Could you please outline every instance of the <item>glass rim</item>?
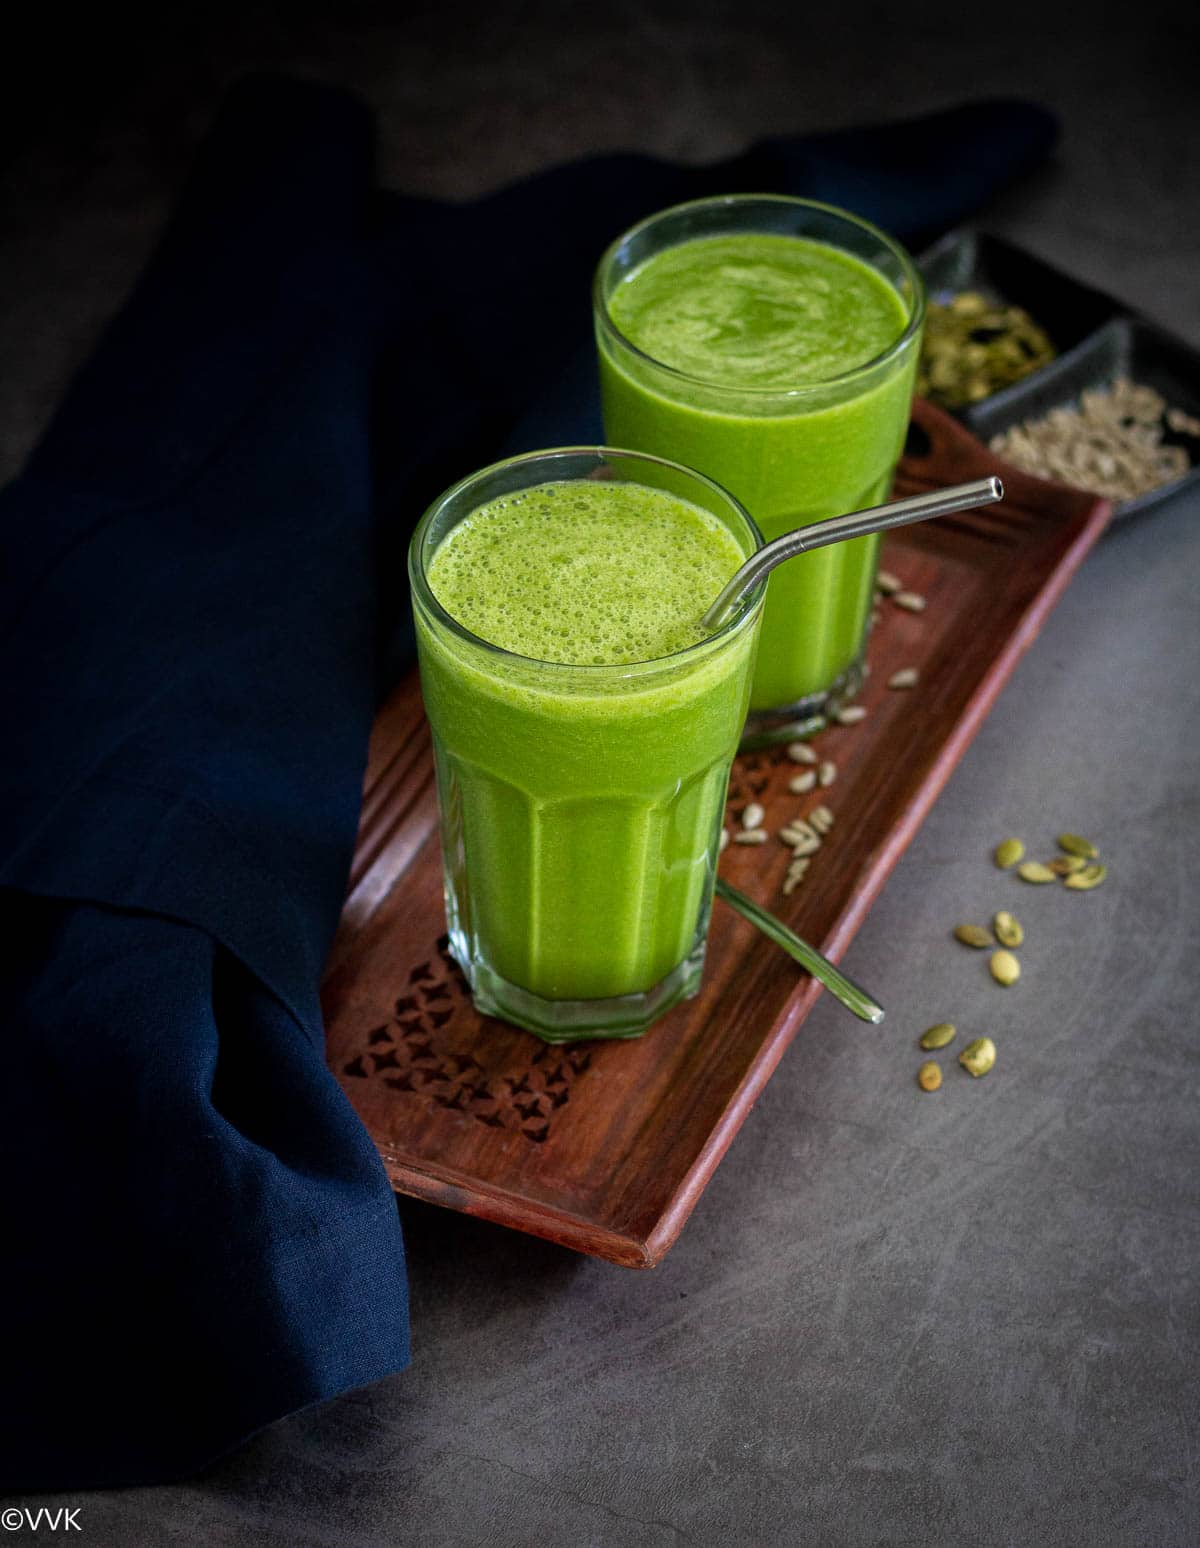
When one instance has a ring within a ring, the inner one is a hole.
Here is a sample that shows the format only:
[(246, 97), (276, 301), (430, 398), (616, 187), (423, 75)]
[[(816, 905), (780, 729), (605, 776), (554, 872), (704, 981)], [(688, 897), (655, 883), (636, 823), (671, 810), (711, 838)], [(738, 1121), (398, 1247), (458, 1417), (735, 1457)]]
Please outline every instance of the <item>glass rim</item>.
[(511, 651), (479, 636), (453, 617), (435, 596), (426, 574), (423, 551), (425, 537), (437, 514), (471, 485), (503, 469), (557, 459), (585, 456), (604, 461), (615, 458), (661, 466), (709, 488), (743, 520), (754, 543), (752, 554), (765, 546), (765, 539), (749, 511), (723, 486), (699, 471), (655, 454), (598, 445), (577, 445), (537, 450), (498, 460), (465, 476), (440, 494), (427, 508), (414, 529), (408, 552), (410, 581), (422, 604), (438, 624), (471, 645), (500, 658), (549, 673), (640, 677), (671, 669), (686, 662), (688, 658), (707, 651), (739, 630), (760, 606), (765, 594), (765, 580), (749, 591), (727, 621), (713, 633), (677, 651), (639, 661), (620, 663), (574, 663), (549, 661)]
[[(770, 193), (741, 193), (708, 196), (667, 206), (627, 228), (604, 251), (594, 273), (592, 290), (594, 311), (618, 343), (642, 361), (678, 381), (727, 394), (731, 397), (795, 399), (821, 394), (872, 372), (900, 354), (921, 330), (927, 303), (926, 285), (915, 260), (904, 246), (874, 223), (835, 205), (798, 196)], [(613, 319), (603, 289), (603, 279), (619, 249), (632, 238), (668, 216), (703, 208), (726, 208), (748, 204), (774, 204), (813, 210), (835, 217), (875, 237), (899, 262), (903, 273), (912, 288), (913, 304), (904, 330), (882, 352), (842, 372), (789, 388), (749, 386), (730, 387), (727, 383), (676, 368), (641, 349), (622, 332)]]

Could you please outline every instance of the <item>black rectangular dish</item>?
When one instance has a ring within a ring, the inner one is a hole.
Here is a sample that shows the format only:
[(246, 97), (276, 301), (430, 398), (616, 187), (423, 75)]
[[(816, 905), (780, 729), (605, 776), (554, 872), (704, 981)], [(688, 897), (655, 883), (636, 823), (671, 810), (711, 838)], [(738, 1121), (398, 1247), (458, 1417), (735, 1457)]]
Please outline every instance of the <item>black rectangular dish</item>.
[[(1032, 254), (1000, 238), (983, 232), (951, 231), (918, 260), (932, 301), (945, 303), (964, 290), (1024, 308), (1048, 332), (1058, 354), (1054, 360), (979, 402), (949, 410), (983, 442), (1060, 407), (1079, 407), (1082, 392), (1109, 387), (1122, 376), (1157, 390), (1171, 407), (1200, 418), (1200, 353), (1109, 295), (1080, 282)], [(1182, 478), (1115, 505), (1114, 517), (1123, 518), (1153, 509), (1200, 483), (1200, 437), (1167, 428), (1162, 443), (1185, 447), (1193, 466)]]

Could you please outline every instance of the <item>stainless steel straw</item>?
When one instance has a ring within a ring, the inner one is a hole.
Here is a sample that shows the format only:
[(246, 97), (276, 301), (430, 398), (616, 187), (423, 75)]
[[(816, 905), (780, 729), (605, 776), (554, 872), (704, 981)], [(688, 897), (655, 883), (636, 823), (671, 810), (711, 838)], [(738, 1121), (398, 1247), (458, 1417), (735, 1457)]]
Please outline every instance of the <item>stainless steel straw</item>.
[(1003, 486), (997, 477), (988, 478), (818, 521), (809, 526), (790, 531), (763, 546), (739, 568), (702, 617), (701, 624), (709, 632), (719, 627), (737, 601), (782, 562), (817, 548), (896, 527), (997, 502), (1003, 498)]

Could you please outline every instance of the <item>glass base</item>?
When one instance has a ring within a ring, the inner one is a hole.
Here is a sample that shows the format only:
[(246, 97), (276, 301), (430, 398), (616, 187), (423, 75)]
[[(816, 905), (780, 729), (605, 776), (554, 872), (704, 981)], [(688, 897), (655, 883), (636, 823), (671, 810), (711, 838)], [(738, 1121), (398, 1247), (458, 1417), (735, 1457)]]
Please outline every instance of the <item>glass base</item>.
[(596, 1000), (548, 1000), (505, 980), (482, 961), (472, 960), (466, 942), (451, 932), (450, 949), (466, 975), (472, 991), (473, 1002), (481, 1014), (493, 1016), (523, 1028), (549, 1044), (561, 1044), (596, 1039), (631, 1039), (641, 1036), (650, 1025), (681, 1000), (694, 997), (700, 989), (705, 956), (704, 937), (687, 957), (649, 991)]
[(796, 740), (805, 740), (817, 734), (837, 712), (860, 693), (866, 681), (867, 671), (864, 654), (859, 656), (827, 689), (806, 696), (780, 708), (750, 712), (739, 745), (739, 751), (744, 752)]

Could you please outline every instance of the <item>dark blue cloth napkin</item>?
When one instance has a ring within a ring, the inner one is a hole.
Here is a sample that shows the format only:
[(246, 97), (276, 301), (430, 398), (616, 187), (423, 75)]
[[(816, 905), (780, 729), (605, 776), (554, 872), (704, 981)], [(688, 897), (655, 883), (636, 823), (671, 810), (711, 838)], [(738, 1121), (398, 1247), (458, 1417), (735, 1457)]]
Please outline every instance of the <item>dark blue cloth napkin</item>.
[(381, 692), (410, 657), (402, 551), (414, 520), (439, 487), (507, 449), (600, 438), (589, 338), (589, 278), (599, 252), (624, 225), (664, 204), (707, 192), (768, 187), (846, 203), (914, 242), (950, 226), (1049, 150), (1055, 125), (1039, 108), (984, 103), (887, 129), (767, 142), (722, 167), (685, 169), (638, 156), (603, 157), (560, 169), (465, 207), (372, 193), (370, 120), (350, 97), (311, 85), (257, 79), (235, 88), (210, 135), (158, 253), (20, 477), (0, 495), (0, 726), (0, 940), (0, 1152), (4, 1273), (0, 1280), (0, 1487), (25, 1490), (149, 1481), (187, 1474), (277, 1416), (404, 1367), (408, 1357), (407, 1292), (397, 1209), (373, 1146), (324, 1064), (318, 989), (351, 858), (368, 729)]

